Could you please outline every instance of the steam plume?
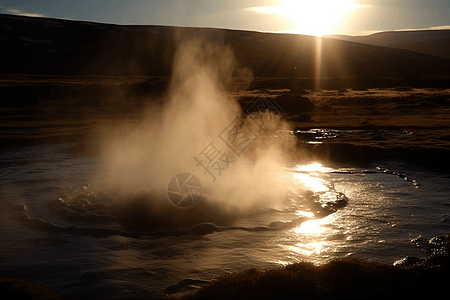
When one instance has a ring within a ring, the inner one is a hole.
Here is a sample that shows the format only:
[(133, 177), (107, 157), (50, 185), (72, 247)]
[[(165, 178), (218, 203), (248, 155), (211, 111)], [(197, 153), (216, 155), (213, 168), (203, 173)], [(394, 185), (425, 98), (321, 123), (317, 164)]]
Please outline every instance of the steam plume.
[[(165, 100), (160, 104), (155, 103), (149, 106), (144, 118), (137, 124), (112, 133), (113, 137), (105, 145), (103, 153), (109, 167), (103, 179), (108, 186), (125, 195), (131, 195), (137, 193), (149, 193), (155, 190), (165, 190), (170, 179), (178, 173), (186, 172), (196, 175), (200, 180), (205, 194), (215, 201), (222, 201), (223, 204), (246, 209), (259, 205), (274, 205), (283, 198), (289, 175), (285, 170), (285, 166), (295, 145), (293, 137), (285, 134), (291, 127), (281, 116), (265, 112), (255, 113), (264, 119), (264, 131), (254, 122), (255, 118), (244, 115), (238, 101), (228, 94), (233, 75), (244, 74), (249, 81), (253, 78), (250, 70), (240, 67), (236, 61), (231, 47), (197, 38), (182, 40), (175, 56), (170, 87)], [(222, 170), (220, 175), (214, 181), (197, 162), (200, 158), (200, 154), (211, 142), (223, 153), (227, 155), (228, 168)], [(246, 128), (254, 133), (254, 141), (241, 153), (232, 152), (218, 135), (222, 133), (226, 136), (228, 130), (235, 120), (242, 130)]]

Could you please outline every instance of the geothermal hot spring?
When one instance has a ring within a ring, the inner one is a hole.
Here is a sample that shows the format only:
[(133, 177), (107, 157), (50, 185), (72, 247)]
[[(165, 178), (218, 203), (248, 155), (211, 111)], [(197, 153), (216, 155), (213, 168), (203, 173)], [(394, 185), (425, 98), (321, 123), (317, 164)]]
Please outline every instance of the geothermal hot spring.
[(419, 241), (449, 232), (447, 219), (449, 178), (437, 173), (429, 172), (399, 160), (385, 160), (370, 166), (362, 166), (355, 162), (338, 163), (309, 160), (297, 149), (297, 140), (283, 111), (263, 95), (244, 108), (226, 91), (232, 76), (238, 74), (251, 83), (251, 71), (237, 65), (230, 48), (197, 40), (182, 43), (176, 55), (169, 90), (163, 101), (150, 101), (143, 113), (144, 117), (121, 120), (112, 124), (94, 123), (99, 133), (100, 157), (75, 156), (69, 150), (74, 143), (43, 144), (3, 149), (0, 162), (1, 234), (0, 256), (2, 275), (26, 278), (71, 296), (99, 298), (149, 297), (164, 293), (175, 293), (212, 280), (219, 275), (252, 267), (265, 268), (306, 261), (320, 264), (334, 258), (350, 257), (392, 263), (404, 257), (426, 255), (410, 240)]

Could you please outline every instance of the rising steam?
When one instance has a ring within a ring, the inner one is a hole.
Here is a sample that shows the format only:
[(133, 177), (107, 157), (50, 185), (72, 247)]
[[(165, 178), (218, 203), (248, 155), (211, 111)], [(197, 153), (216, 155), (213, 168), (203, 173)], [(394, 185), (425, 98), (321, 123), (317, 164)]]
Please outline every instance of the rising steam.
[[(234, 76), (245, 74), (247, 82), (252, 80), (252, 74), (248, 69), (240, 68), (230, 47), (196, 38), (182, 41), (174, 59), (172, 76), (168, 93), (163, 102), (149, 105), (144, 118), (135, 125), (109, 132), (111, 138), (104, 144), (103, 157), (109, 166), (102, 179), (109, 188), (123, 196), (148, 193), (156, 190), (165, 191), (171, 178), (178, 173), (187, 172), (193, 174), (199, 178), (202, 184), (203, 192), (208, 198), (223, 204), (246, 209), (261, 205), (272, 206), (284, 200), (289, 174), (285, 170), (286, 164), (295, 148), (295, 139), (286, 133), (291, 127), (281, 116), (262, 112), (257, 117), (264, 117), (264, 130), (251, 118), (243, 113), (239, 102), (227, 93)], [(241, 128), (251, 128), (255, 134), (255, 138), (251, 145), (238, 155), (231, 150), (227, 146), (219, 137), (237, 117), (245, 121)], [(228, 156), (229, 166), (214, 180), (193, 158), (201, 158), (200, 153), (212, 142)]]

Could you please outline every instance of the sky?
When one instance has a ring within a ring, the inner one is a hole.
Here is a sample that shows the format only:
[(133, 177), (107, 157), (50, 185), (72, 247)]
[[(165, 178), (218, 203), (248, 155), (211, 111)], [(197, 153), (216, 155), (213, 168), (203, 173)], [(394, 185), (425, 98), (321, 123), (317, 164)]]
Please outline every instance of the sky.
[(364, 35), (382, 31), (422, 29), (450, 29), (450, 0), (295, 0), (270, 0), (262, 1), (240, 0), (184, 0), (147, 1), (143, 0), (42, 0), (0, 0), (0, 13), (22, 15), (34, 17), (45, 17), (98, 22), (125, 25), (157, 25), (222, 28), (243, 30), (293, 33), (313, 35), (341, 34), (352, 35)]

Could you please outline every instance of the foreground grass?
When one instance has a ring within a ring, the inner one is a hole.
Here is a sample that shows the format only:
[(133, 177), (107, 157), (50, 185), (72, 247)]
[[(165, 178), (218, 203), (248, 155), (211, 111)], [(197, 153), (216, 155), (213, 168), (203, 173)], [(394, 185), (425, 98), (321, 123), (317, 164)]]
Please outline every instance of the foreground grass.
[(385, 264), (352, 260), (336, 260), (322, 266), (315, 266), (310, 263), (299, 263), (278, 269), (265, 270), (251, 269), (222, 276), (212, 283), (196, 291), (183, 295), (181, 299), (280, 299), (303, 298), (363, 298), (400, 297), (412, 298), (429, 296), (444, 289), (450, 274), (448, 267), (426, 268), (412, 268), (396, 267)]
[(316, 266), (311, 263), (303, 262), (273, 269), (261, 270), (254, 268), (221, 276), (209, 284), (195, 291), (176, 296), (180, 299), (272, 299), (313, 298), (380, 298), (384, 297), (423, 298), (432, 296), (445, 291), (450, 277), (449, 251), (449, 234), (445, 242), (438, 247), (436, 247), (428, 258), (416, 264), (408, 266), (402, 265), (396, 266), (384, 263), (370, 262), (352, 259), (342, 259), (334, 260), (324, 265)]
[(0, 292), (4, 299), (65, 299), (62, 295), (57, 292), (39, 285), (35, 283), (22, 279), (18, 278), (0, 278)]
[[(396, 265), (352, 259), (339, 259), (333, 260), (326, 264), (318, 266), (308, 262), (301, 262), (283, 267), (268, 269), (262, 269), (252, 268), (237, 272), (224, 275), (194, 291), (182, 293), (168, 294), (161, 292), (154, 294), (151, 298), (160, 299), (295, 299), (375, 298), (388, 299), (394, 296), (398, 299), (407, 298), (419, 298), (426, 299), (445, 294), (450, 274), (450, 259), (448, 254), (450, 235), (447, 235), (445, 242), (434, 249), (430, 256), (411, 265)], [(25, 280), (13, 278), (0, 278), (0, 293), (8, 296), (8, 299), (71, 299), (70, 295), (63, 296), (54, 291)]]

